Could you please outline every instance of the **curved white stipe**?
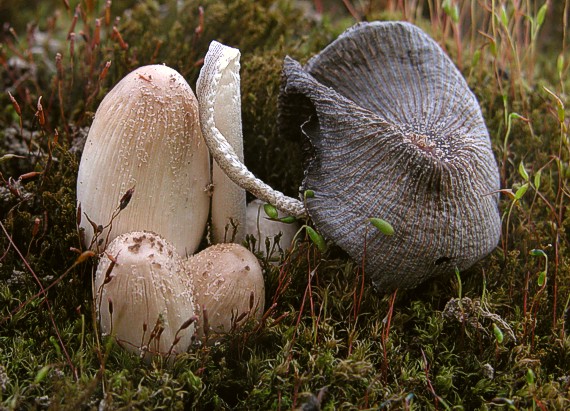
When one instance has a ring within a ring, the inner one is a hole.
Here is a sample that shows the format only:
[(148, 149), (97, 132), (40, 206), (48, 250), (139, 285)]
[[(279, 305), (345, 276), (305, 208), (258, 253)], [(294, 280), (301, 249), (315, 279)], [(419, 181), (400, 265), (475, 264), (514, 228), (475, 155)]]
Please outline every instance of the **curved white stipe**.
[[(239, 50), (226, 46), (215, 41), (211, 43), (198, 79), (196, 91), (199, 103), (199, 113), (203, 136), (210, 151), (216, 162), (223, 171), (233, 182), (250, 192), (257, 197), (273, 205), (283, 212), (296, 217), (302, 217), (306, 215), (305, 207), (301, 201), (287, 196), (269, 186), (252, 174), (243, 163), (229, 141), (235, 137), (223, 133), (241, 133), (241, 101), (239, 95), (239, 62), (240, 54)], [(239, 124), (228, 124), (222, 119), (231, 119), (236, 122), (239, 117)]]

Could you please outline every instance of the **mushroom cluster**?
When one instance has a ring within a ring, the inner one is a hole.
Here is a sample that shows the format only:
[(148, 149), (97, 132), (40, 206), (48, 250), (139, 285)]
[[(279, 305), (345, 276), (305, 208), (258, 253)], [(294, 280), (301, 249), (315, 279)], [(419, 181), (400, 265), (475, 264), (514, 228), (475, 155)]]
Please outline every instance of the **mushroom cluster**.
[[(245, 189), (290, 216), (310, 216), (319, 231), (363, 264), (379, 291), (414, 287), (429, 279), (455, 269), (464, 270), (491, 252), (499, 240), (498, 171), (481, 111), (463, 76), (435, 41), (417, 27), (403, 22), (361, 23), (348, 30), (304, 66), (289, 57), (285, 59), (280, 99), (280, 128), (283, 133), (305, 136), (312, 146), (300, 192), (303, 201), (287, 197), (256, 178), (243, 164), (239, 63), (240, 51), (216, 42), (211, 43), (196, 87), (199, 104), (182, 76), (166, 66), (145, 66), (130, 73), (104, 98), (96, 114), (81, 161), (78, 180), (78, 201), (86, 218), (81, 223), (88, 246), (103, 252), (95, 282), (95, 295), (102, 331), (114, 335), (120, 344), (148, 358), (157, 353), (169, 355), (187, 350), (193, 338), (207, 339), (210, 334), (232, 331), (246, 316), (260, 316), (264, 303), (263, 277), (256, 257), (238, 244), (216, 244), (194, 256), (210, 214), (214, 242), (241, 241), (246, 233)], [(389, 221), (391, 235), (387, 236), (370, 222)], [(259, 221), (249, 226), (264, 241)], [(249, 213), (259, 218), (260, 205), (254, 202)], [(217, 161), (211, 169), (209, 154)]]
[[(215, 202), (212, 206), (212, 223), (215, 242), (222, 242), (227, 234), (224, 229), (230, 221), (239, 229), (233, 240), (241, 241), (245, 234), (245, 191), (215, 170), (211, 178), (209, 153), (202, 139), (196, 99), (190, 87), (180, 74), (167, 66), (154, 65), (137, 68), (120, 81), (104, 98), (95, 115), (80, 163), (77, 187), (78, 206), (82, 215), (80, 226), (86, 245), (101, 253), (94, 284), (94, 296), (102, 332), (113, 336), (120, 345), (149, 359), (156, 355), (173, 355), (186, 351), (194, 340), (214, 339), (216, 334), (227, 333), (251, 316), (260, 317), (264, 309), (265, 293), (261, 267), (252, 253), (239, 244), (218, 244), (192, 256), (202, 239), (210, 210), (210, 188), (213, 181)], [(241, 118), (239, 124), (224, 129), (226, 133), (238, 136), (234, 141), (237, 151), (241, 136)], [(223, 108), (218, 111), (225, 121), (232, 121), (231, 112), (223, 113)], [(230, 96), (236, 93), (226, 87)]]
[[(280, 104), (281, 131), (305, 136), (312, 145), (301, 191), (302, 201), (284, 196), (253, 176), (239, 160), (225, 139), (222, 130), (216, 128), (208, 95), (212, 93), (231, 66), (220, 64), (218, 73), (201, 73), (209, 88), (197, 87), (203, 135), (213, 157), (231, 179), (261, 199), (294, 216), (309, 215), (321, 233), (341, 247), (358, 262), (364, 262), (367, 273), (379, 291), (387, 292), (397, 288), (412, 288), (438, 275), (468, 268), (491, 252), (498, 243), (501, 223), (498, 207), (499, 176), (488, 133), (477, 101), (460, 72), (435, 41), (414, 25), (402, 22), (374, 22), (356, 24), (303, 66), (290, 58), (285, 58)], [(394, 234), (388, 237), (370, 223), (378, 218), (390, 222)], [(224, 56), (224, 47), (217, 47), (216, 54)], [(314, 196), (302, 196), (309, 189)]]
[(243, 246), (236, 244), (220, 244), (214, 245), (188, 258), (181, 257), (170, 242), (156, 233), (144, 231), (126, 233), (118, 236), (109, 244), (98, 265), (95, 278), (95, 298), (102, 334), (113, 336), (120, 346), (148, 360), (156, 355), (171, 356), (187, 351), (193, 342), (214, 342), (221, 335), (232, 331), (252, 317), (260, 319), (265, 303), (265, 291), (262, 270), (255, 256)]

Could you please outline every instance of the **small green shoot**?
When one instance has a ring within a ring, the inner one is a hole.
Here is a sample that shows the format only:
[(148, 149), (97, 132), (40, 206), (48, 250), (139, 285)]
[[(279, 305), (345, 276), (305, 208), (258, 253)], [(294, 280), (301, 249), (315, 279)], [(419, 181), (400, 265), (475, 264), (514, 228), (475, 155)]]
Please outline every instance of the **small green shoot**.
[(534, 180), (534, 187), (536, 191), (538, 191), (540, 187), (541, 183), (541, 177), (542, 173), (541, 170), (539, 170), (535, 173)]
[(552, 91), (545, 86), (543, 86), (543, 89), (554, 98), (556, 105), (557, 109), (558, 121), (562, 124), (564, 123), (565, 117), (565, 106), (561, 98)]
[(265, 214), (271, 219), (274, 220), (278, 218), (278, 212), (276, 208), (272, 205), (267, 203), (263, 206)]
[(520, 200), (524, 195), (527, 191), (529, 187), (529, 183), (525, 183), (517, 189), (514, 195), (515, 200)]
[(528, 368), (525, 376), (527, 384), (529, 385), (533, 385), (535, 382), (535, 378), (536, 380), (535, 374), (532, 369)]
[(557, 73), (559, 78), (563, 85), (564, 70), (565, 62), (564, 54), (562, 53), (560, 53), (557, 59), (556, 65), (557, 67)]
[(50, 336), (49, 339), (50, 342), (53, 346), (55, 350), (58, 357), (62, 357), (62, 354), (60, 346), (57, 340), (54, 336)]
[(537, 27), (537, 31), (543, 25), (546, 15), (546, 13), (548, 8), (548, 4), (546, 2), (539, 10), (537, 14), (536, 21)]
[[(507, 122), (507, 127), (503, 143), (503, 151), (505, 155), (506, 155), (508, 147), (508, 140), (511, 132), (513, 120), (517, 119), (522, 121), (529, 122), (529, 120), (521, 115), (515, 112), (512, 112), (508, 114), (506, 122)], [(504, 96), (503, 95), (505, 108), (507, 107), (507, 103), (506, 96)]]
[(41, 383), (44, 380), (51, 368), (51, 366), (49, 365), (45, 365), (38, 371), (34, 379), (34, 383), (37, 384)]
[(508, 15), (506, 10), (505, 5), (501, 5), (500, 12), (500, 17), (501, 23), (505, 29), (506, 30), (508, 31), (509, 20)]
[(455, 273), (458, 283), (458, 296), (460, 304), (461, 306), (462, 296), (462, 284), (460, 272), (458, 268), (456, 266), (455, 269)]
[(25, 159), (26, 157), (13, 154), (9, 153), (10, 154), (6, 154), (1, 157), (0, 158), (0, 163), (14, 158)]
[(532, 16), (527, 16), (530, 21), (531, 25), (531, 38), (534, 42), (534, 40), (537, 36), (538, 33), (544, 22), (546, 15), (547, 10), (548, 8), (547, 3), (544, 3), (538, 11), (536, 17), (534, 18), (530, 17)]
[(286, 224), (291, 224), (296, 222), (298, 220), (294, 217), (290, 216), (286, 216), (286, 217), (279, 218), (279, 221)]
[(527, 171), (525, 167), (523, 162), (521, 161), (518, 168), (519, 174), (525, 181), (529, 181), (529, 176)]
[(278, 221), (287, 224), (291, 224), (296, 222), (297, 220), (296, 218), (291, 216), (279, 217), (279, 215), (278, 211), (275, 206), (272, 205), (268, 203), (267, 203), (262, 206), (266, 215), (269, 220)]
[(314, 198), (315, 194), (313, 190), (312, 190), (309, 189), (304, 191), (304, 197), (305, 199), (310, 198)]
[(452, 22), (456, 24), (459, 23), (459, 8), (457, 4), (452, 4), (454, 3), (450, 0), (444, 0), (442, 4), (442, 9), (443, 7), (444, 12), (452, 21)]
[(501, 329), (494, 323), (493, 324), (493, 333), (498, 344), (502, 344), (504, 339), (504, 335)]
[(540, 287), (544, 287), (546, 283), (547, 279), (548, 263), (548, 257), (546, 253), (542, 250), (540, 249), (533, 249), (528, 253), (532, 256), (540, 256), (544, 257), (545, 261), (545, 265), (544, 270), (540, 271), (538, 277), (537, 283)]

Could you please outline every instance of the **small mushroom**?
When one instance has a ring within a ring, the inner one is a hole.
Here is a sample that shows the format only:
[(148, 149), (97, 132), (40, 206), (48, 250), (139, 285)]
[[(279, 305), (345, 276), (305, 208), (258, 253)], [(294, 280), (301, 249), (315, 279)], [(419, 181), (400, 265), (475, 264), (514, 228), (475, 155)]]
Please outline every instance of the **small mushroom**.
[(185, 263), (185, 271), (192, 277), (194, 284), (196, 305), (199, 318), (197, 330), (198, 338), (213, 337), (217, 334), (225, 334), (246, 322), (250, 318), (260, 319), (263, 313), (265, 301), (265, 290), (262, 270), (255, 255), (241, 245), (230, 243), (214, 245), (191, 257)]
[[(486, 127), (476, 99), (461, 74), (437, 43), (417, 27), (403, 22), (360, 23), (348, 30), (304, 66), (286, 57), (283, 72), (280, 118), (282, 129), (306, 136), (312, 147), (301, 191), (311, 189), (315, 196), (307, 196), (305, 203), (285, 196), (269, 187), (252, 175), (239, 160), (216, 125), (210, 101), (215, 89), (198, 90), (203, 135), (215, 160), (231, 179), (261, 199), (294, 216), (310, 215), (321, 234), (335, 242), (357, 261), (365, 263), (366, 272), (380, 291), (387, 292), (396, 288), (412, 288), (438, 275), (468, 268), (491, 252), (499, 241), (501, 221), (498, 206), (499, 174)], [(381, 218), (391, 223), (395, 233), (388, 237), (371, 225), (370, 218)], [(224, 75), (202, 70), (200, 76), (207, 80)]]
[(108, 246), (97, 267), (94, 295), (102, 333), (113, 336), (120, 346), (143, 357), (148, 360), (156, 355), (168, 356), (187, 351), (191, 344), (195, 329), (194, 298), (191, 278), (184, 271), (184, 266), (173, 245), (155, 233), (145, 231), (125, 233), (115, 238)]
[[(274, 220), (270, 220), (267, 216), (264, 210), (264, 202), (256, 198), (247, 205), (246, 214), (246, 234), (254, 237), (256, 241), (256, 251), (266, 255), (266, 241), (270, 242), (270, 252), (277, 239), (279, 239), (279, 247), (284, 250), (289, 250), (296, 235), (300, 227), (299, 222), (286, 223)], [(284, 213), (278, 211), (278, 218), (287, 217)], [(268, 258), (272, 258), (274, 254), (269, 254)]]
[[(84, 215), (81, 221), (87, 245), (91, 244), (95, 231), (101, 230), (94, 245), (98, 250), (102, 250), (106, 243), (122, 233), (140, 230), (154, 231), (171, 241), (180, 255), (193, 254), (201, 240), (207, 220), (210, 199), (206, 189), (210, 178), (208, 149), (202, 141), (197, 111), (196, 99), (190, 87), (180, 74), (168, 67), (161, 65), (140, 67), (125, 77), (105, 96), (95, 115), (80, 163), (77, 187), (77, 198)], [(112, 215), (117, 213), (121, 198), (134, 186), (135, 191), (129, 204), (113, 220)]]
[[(220, 74), (209, 79), (210, 81), (198, 80), (197, 90), (210, 90), (206, 93), (202, 92), (202, 96), (206, 95), (210, 100), (206, 103), (211, 106), (213, 115), (207, 119), (214, 122), (216, 126), (226, 138), (240, 162), (244, 161), (241, 110), (240, 78), (239, 73), (240, 65), (239, 61), (240, 53), (237, 49), (224, 47), (220, 43), (212, 42), (205, 58), (202, 70)], [(245, 235), (246, 207), (246, 199), (245, 190), (232, 181), (220, 168), (215, 162), (212, 172), (213, 191), (212, 195), (211, 218), (213, 243), (229, 242), (233, 238), (234, 243), (241, 243)]]

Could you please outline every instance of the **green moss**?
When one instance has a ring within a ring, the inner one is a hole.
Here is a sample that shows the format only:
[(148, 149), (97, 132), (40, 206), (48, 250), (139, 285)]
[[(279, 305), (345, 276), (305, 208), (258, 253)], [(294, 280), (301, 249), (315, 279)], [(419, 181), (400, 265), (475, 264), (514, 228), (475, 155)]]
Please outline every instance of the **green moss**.
[[(246, 161), (254, 172), (272, 185), (294, 195), (302, 178), (302, 159), (299, 142), (281, 140), (276, 129), (277, 99), (282, 59), (288, 54), (304, 63), (354, 21), (344, 9), (324, 1), (326, 13), (319, 20), (294, 1), (145, 1), (113, 2), (112, 18), (121, 17), (117, 28), (130, 47), (124, 51), (105, 22), (97, 48), (77, 36), (73, 58), (66, 37), (74, 14), (60, 3), (31, 12), (3, 5), (0, 10), (17, 27), (18, 39), (4, 35), (0, 55), (4, 70), (0, 83), (20, 103), (21, 118), (7, 93), (0, 95), (0, 158), (9, 153), (25, 157), (1, 160), (0, 219), (7, 232), (0, 233), (0, 405), (9, 409), (73, 408), (92, 409), (104, 404), (110, 409), (287, 409), (320, 405), (321, 409), (498, 409), (568, 409), (570, 346), (565, 310), (570, 290), (570, 269), (567, 202), (570, 155), (566, 116), (561, 127), (555, 99), (544, 87), (564, 99), (570, 80), (559, 77), (556, 61), (562, 42), (555, 23), (561, 14), (547, 16), (545, 36), (538, 38), (536, 60), (525, 59), (519, 72), (503, 31), (486, 33), (497, 38), (498, 54), (493, 55), (488, 37), (471, 39), (465, 30), (458, 44), (447, 19), (419, 2), (416, 10), (357, 9), (364, 18), (409, 18), (428, 30), (456, 58), (462, 54), (462, 70), (480, 102), (501, 170), (502, 188), (516, 191), (527, 182), (531, 187), (519, 200), (502, 193), (503, 239), (492, 256), (459, 277), (440, 278), (415, 291), (400, 292), (394, 297), (375, 294), (364, 278), (364, 288), (358, 265), (333, 246), (323, 255), (306, 240), (279, 266), (265, 266), (267, 301), (275, 305), (262, 326), (251, 324), (213, 346), (199, 347), (169, 365), (158, 360), (148, 366), (99, 335), (91, 301), (92, 260), (73, 267), (80, 243), (76, 231), (75, 186), (78, 158), (73, 151), (103, 96), (125, 73), (142, 64), (165, 63), (179, 70), (193, 86), (209, 41), (216, 39), (242, 51), (242, 92)], [(33, 54), (18, 17), (35, 20), (56, 49), (36, 44)], [(103, 17), (104, 2), (82, 2), (86, 12), (76, 28), (92, 40), (95, 18)], [(545, 258), (529, 254), (535, 248), (549, 256), (545, 287), (539, 284), (540, 272), (546, 269)], [(40, 95), (46, 121), (43, 127), (35, 116)], [(62, 53), (63, 77), (57, 75), (55, 52)], [(34, 171), (42, 173), (18, 182), (18, 176)], [(528, 183), (518, 169), (522, 161), (530, 178)], [(105, 77), (100, 76), (107, 60), (113, 62)], [(25, 65), (15, 66), (17, 56), (27, 56)], [(45, 287), (53, 285), (44, 299), (38, 281)], [(195, 34), (201, 20), (199, 6), (203, 7), (203, 29)], [(481, 21), (474, 21), (482, 31), (490, 29)], [(480, 52), (479, 63), (473, 64), (475, 51)], [(505, 337), (499, 342), (494, 325)], [(512, 124), (505, 144), (510, 113)], [(525, 14), (536, 16), (536, 6)], [(59, 144), (53, 144), (57, 129)]]

